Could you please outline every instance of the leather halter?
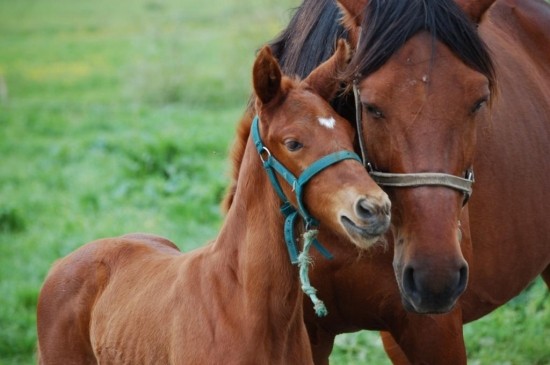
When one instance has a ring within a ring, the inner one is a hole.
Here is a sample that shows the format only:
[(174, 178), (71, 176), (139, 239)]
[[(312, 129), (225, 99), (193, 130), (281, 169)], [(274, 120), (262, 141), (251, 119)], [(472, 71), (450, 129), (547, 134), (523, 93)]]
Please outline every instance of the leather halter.
[(449, 174), (443, 173), (433, 173), (429, 172), (423, 173), (389, 173), (376, 171), (369, 160), (363, 137), (362, 114), (362, 109), (358, 85), (358, 81), (354, 80), (353, 85), (354, 97), (356, 109), (356, 125), (363, 164), (368, 171), (373, 180), (380, 186), (397, 187), (439, 186), (441, 186), (457, 190), (463, 193), (463, 206), (467, 203), (471, 196), (472, 192), (472, 185), (474, 181), (474, 176), (473, 167), (467, 170), (464, 178)]
[[(297, 178), (275, 158), (261, 140), (259, 129), (259, 118), (257, 115), (252, 122), (251, 132), (253, 140), (264, 167), (275, 190), (282, 202), (280, 209), (285, 218), (284, 231), (285, 240), (292, 264), (298, 264), (298, 250), (294, 232), (295, 223), (299, 215), (304, 220), (307, 231), (308, 230), (319, 226), (319, 222), (306, 210), (303, 200), (303, 191), (306, 183), (314, 176), (326, 168), (343, 160), (350, 159), (356, 160), (361, 163), (361, 158), (354, 152), (345, 150), (339, 151), (325, 156), (314, 162), (305, 169)], [(296, 197), (298, 208), (294, 207), (286, 197), (276, 177), (276, 173), (289, 183), (292, 187)], [(317, 240), (313, 240), (313, 244), (316, 249), (328, 259), (332, 259), (332, 256)]]

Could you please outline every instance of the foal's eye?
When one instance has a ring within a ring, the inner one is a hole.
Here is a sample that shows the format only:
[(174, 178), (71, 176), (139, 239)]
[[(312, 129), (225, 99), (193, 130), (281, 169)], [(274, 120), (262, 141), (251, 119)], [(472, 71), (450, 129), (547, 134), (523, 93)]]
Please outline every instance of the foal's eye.
[(303, 146), (303, 144), (295, 140), (289, 139), (290, 140), (286, 140), (284, 143), (286, 147), (289, 151), (294, 152), (302, 148)]
[(383, 112), (378, 108), (375, 106), (371, 104), (367, 104), (367, 102), (364, 106), (366, 110), (366, 112), (374, 118), (377, 119), (381, 119), (385, 117)]
[(485, 97), (476, 102), (472, 108), (471, 111), (472, 115), (473, 114), (477, 113), (487, 102), (488, 99)]

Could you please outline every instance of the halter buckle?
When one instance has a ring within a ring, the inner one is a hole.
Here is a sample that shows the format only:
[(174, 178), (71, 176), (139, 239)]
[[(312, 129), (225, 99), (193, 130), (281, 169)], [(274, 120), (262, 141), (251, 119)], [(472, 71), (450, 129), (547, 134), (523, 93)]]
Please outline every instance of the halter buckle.
[(472, 170), (471, 168), (466, 171), (465, 179), (472, 181), (475, 181), (474, 174), (473, 168)]

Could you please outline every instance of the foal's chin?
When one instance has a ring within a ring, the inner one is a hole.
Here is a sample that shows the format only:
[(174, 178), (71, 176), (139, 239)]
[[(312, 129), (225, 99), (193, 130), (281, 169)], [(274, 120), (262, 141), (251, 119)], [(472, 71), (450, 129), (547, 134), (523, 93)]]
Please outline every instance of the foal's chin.
[(389, 227), (389, 218), (387, 223), (382, 221), (377, 227), (365, 226), (356, 222), (345, 215), (340, 215), (340, 226), (345, 234), (355, 246), (361, 249), (366, 250), (377, 244), (385, 244), (385, 238), (384, 234)]
[(348, 233), (347, 236), (353, 244), (362, 250), (367, 250), (371, 248), (376, 245), (385, 244), (386, 241), (384, 235), (372, 236), (362, 236), (352, 235)]

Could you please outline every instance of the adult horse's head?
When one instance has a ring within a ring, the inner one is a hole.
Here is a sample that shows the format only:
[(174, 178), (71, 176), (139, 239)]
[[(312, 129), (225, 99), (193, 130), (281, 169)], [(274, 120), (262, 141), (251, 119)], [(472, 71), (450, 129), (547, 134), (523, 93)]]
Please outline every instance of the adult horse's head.
[(341, 40), (335, 54), (302, 81), (283, 76), (278, 64), (269, 47), (264, 47), (259, 53), (254, 65), (253, 80), (256, 97), (255, 107), (259, 120), (252, 128), (257, 137), (256, 146), (266, 167), (273, 168), (277, 173), (272, 176), (282, 195), (287, 197), (294, 207), (298, 207), (306, 222), (309, 215), (333, 230), (347, 237), (357, 246), (365, 249), (378, 240), (389, 229), (390, 217), (390, 202), (386, 193), (371, 179), (363, 168), (359, 158), (354, 152), (354, 130), (348, 121), (338, 115), (328, 102), (338, 91), (340, 82), (337, 76), (347, 64), (349, 57), (349, 47)]
[(347, 25), (352, 27), (359, 38), (357, 50), (348, 68), (347, 78), (356, 80), (362, 111), (362, 126), (366, 157), (378, 182), (386, 187), (392, 202), (392, 230), (394, 237), (394, 269), (406, 309), (422, 313), (439, 313), (449, 311), (466, 288), (469, 268), (461, 250), (460, 214), (469, 194), (473, 168), (477, 125), (488, 122), (489, 116), (487, 105), (494, 87), (494, 75), (492, 63), (471, 19), (479, 19), (489, 4), (482, 1), (477, 4), (467, 4), (462, 7), (469, 10), (468, 16), (453, 0), (391, 0), (351, 1), (341, 0), (341, 4), (347, 14)]

